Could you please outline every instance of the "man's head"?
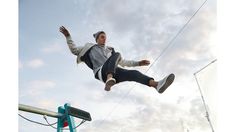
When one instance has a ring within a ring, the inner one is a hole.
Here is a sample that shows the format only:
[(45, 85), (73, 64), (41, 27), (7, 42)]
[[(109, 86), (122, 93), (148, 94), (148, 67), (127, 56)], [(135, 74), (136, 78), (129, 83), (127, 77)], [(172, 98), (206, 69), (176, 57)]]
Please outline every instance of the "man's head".
[(106, 39), (106, 35), (104, 31), (98, 31), (97, 33), (93, 34), (94, 37), (97, 43), (98, 44), (105, 45)]

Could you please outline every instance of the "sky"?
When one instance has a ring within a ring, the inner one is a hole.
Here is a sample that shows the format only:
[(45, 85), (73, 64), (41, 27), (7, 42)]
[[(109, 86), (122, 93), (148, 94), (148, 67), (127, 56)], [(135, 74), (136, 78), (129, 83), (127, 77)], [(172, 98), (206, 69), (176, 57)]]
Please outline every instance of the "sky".
[[(84, 0), (52, 0), (48, 1), (44, 0), (39, 1), (33, 0), (19, 0), (19, 103), (25, 104), (47, 109), (53, 111), (57, 111), (57, 107), (62, 106), (66, 103), (70, 103), (74, 107), (90, 112), (93, 121), (85, 123), (77, 129), (83, 132), (102, 132), (106, 131), (119, 132), (135, 131), (158, 132), (183, 132), (188, 130), (191, 132), (207, 132), (211, 131), (210, 127), (205, 116), (205, 111), (197, 85), (194, 78), (193, 73), (209, 63), (216, 58), (216, 0), (208, 0), (201, 9), (161, 57), (154, 64), (147, 73), (148, 66), (143, 67), (127, 68), (128, 69), (136, 69), (145, 74), (159, 80), (173, 72), (176, 76), (175, 82), (171, 85), (167, 91), (162, 94), (158, 94), (156, 90), (143, 85), (132, 82), (126, 82), (115, 85), (110, 92), (104, 91), (104, 84), (94, 78), (93, 72), (84, 64), (76, 65), (76, 57), (69, 50), (64, 37), (59, 31), (59, 27), (63, 25), (69, 30), (76, 45), (83, 45), (87, 42), (95, 42), (92, 34), (100, 30), (104, 30), (107, 35), (107, 45), (114, 47), (125, 59), (134, 60), (148, 59), (153, 63), (154, 59), (158, 57), (169, 42), (186, 22), (200, 6), (205, 1), (201, 0), (170, 0), (166, 1), (162, 0), (150, 0), (146, 1), (140, 0), (98, 1), (92, 0), (88, 1)], [(19, 118), (19, 132), (39, 132), (43, 131), (47, 132), (54, 131), (53, 128), (36, 125)], [(203, 91), (211, 98), (215, 96), (208, 95), (208, 87), (214, 87), (213, 82), (216, 72), (206, 72), (199, 77), (199, 82), (201, 82)], [(34, 120), (45, 122), (42, 116), (23, 112), (18, 112), (23, 115)], [(215, 107), (212, 99), (207, 99), (210, 108), (214, 111)], [(57, 119), (49, 118), (49, 122), (55, 122)], [(77, 125), (81, 120), (75, 118)]]

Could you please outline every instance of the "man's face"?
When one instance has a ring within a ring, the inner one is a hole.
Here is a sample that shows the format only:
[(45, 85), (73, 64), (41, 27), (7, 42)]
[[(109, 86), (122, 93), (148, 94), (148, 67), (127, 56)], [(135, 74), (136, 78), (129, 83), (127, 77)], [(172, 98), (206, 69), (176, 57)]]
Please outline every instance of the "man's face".
[(98, 44), (105, 45), (106, 39), (106, 34), (102, 33), (101, 33), (98, 38), (97, 41)]

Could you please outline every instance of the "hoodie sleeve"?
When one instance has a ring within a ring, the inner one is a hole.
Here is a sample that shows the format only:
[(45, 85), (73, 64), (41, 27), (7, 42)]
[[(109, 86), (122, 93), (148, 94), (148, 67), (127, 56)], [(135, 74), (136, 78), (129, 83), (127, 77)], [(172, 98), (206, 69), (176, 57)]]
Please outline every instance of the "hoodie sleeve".
[(130, 60), (126, 60), (121, 57), (121, 61), (120, 59), (119, 64), (120, 65), (123, 67), (127, 66), (128, 67), (132, 67), (139, 66), (139, 61)]
[(66, 39), (67, 43), (69, 48), (72, 53), (72, 54), (76, 55), (80, 55), (78, 54), (82, 51), (83, 47), (81, 46), (77, 46), (73, 43), (75, 42), (73, 41), (71, 36), (67, 36)]

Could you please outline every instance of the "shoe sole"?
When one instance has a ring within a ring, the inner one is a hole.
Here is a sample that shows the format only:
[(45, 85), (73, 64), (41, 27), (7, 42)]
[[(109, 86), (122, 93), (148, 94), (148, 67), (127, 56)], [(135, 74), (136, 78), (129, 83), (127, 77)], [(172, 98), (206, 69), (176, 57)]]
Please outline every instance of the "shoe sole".
[(116, 84), (117, 83), (113, 80), (108, 81), (105, 85), (105, 89), (106, 91), (110, 91), (112, 86)]
[(174, 74), (171, 74), (167, 77), (166, 82), (162, 87), (162, 88), (159, 89), (159, 93), (161, 94), (162, 93), (173, 83), (175, 76)]

